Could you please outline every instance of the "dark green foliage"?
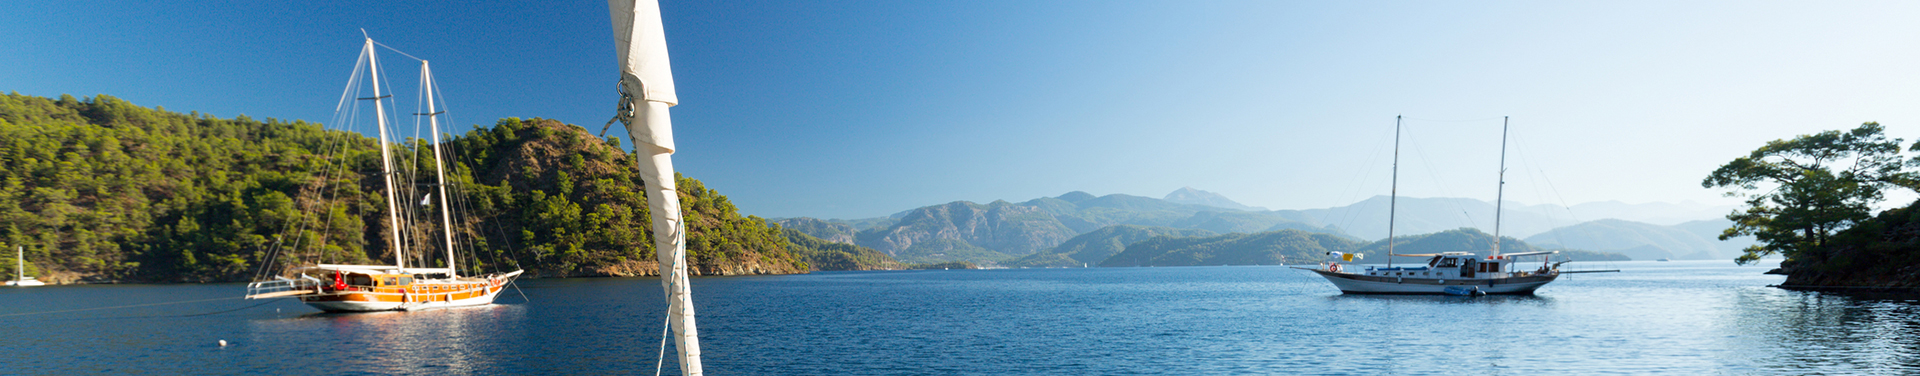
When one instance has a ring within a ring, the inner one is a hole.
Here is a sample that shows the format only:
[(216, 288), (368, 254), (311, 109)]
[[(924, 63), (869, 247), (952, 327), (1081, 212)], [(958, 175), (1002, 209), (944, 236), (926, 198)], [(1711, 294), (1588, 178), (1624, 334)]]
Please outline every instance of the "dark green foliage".
[[(323, 130), (318, 124), (251, 119), (243, 115), (231, 120), (146, 109), (105, 95), (79, 101), (68, 95), (57, 100), (14, 94), (0, 96), (0, 224), (6, 228), (5, 248), (25, 244), (31, 271), (60, 282), (78, 279), (203, 281), (230, 279), (250, 273), (261, 252), (297, 223), (300, 209), (343, 212), (331, 226), (361, 228), (364, 217), (352, 215), (381, 202), (360, 193), (353, 181), (319, 181), (314, 170), (335, 160), (352, 167), (371, 166), (361, 153), (373, 147), (371, 143), (336, 144), (339, 132)], [(330, 245), (322, 256), (350, 264), (366, 260), (366, 243), (360, 234), (327, 233), (311, 227), (298, 235)], [(325, 186), (345, 193), (323, 201), (297, 202), (291, 198), (303, 190), (318, 190)], [(330, 146), (350, 150), (329, 161), (316, 153)]]
[(783, 232), (792, 246), (787, 248), (807, 263), (813, 270), (830, 271), (865, 270), (899, 270), (907, 267), (884, 254), (869, 248), (843, 243), (832, 242), (811, 236), (791, 228), (786, 228)]
[(1785, 285), (1810, 286), (1887, 287), (1914, 289), (1920, 288), (1920, 201), (1905, 207), (1886, 211), (1838, 233), (1823, 247), (1808, 251), (1812, 257), (1789, 258), (1782, 263), (1782, 268), (1789, 272)]
[(1707, 188), (1729, 188), (1728, 196), (1747, 196), (1747, 210), (1727, 216), (1735, 224), (1723, 233), (1720, 239), (1749, 235), (1756, 237), (1761, 243), (1747, 248), (1735, 261), (1745, 265), (1767, 255), (1780, 254), (1791, 260), (1823, 247), (1834, 233), (1870, 218), (1871, 205), (1883, 199), (1882, 190), (1889, 186), (1920, 188), (1913, 173), (1902, 170), (1912, 161), (1902, 161), (1900, 139), (1886, 139), (1883, 126), (1869, 121), (1850, 131), (1830, 131), (1783, 140), (1776, 140), (1713, 171), (1701, 184)]
[[(26, 245), (30, 273), (57, 280), (245, 281), (272, 252), (273, 270), (299, 262), (391, 263), (393, 259), (376, 141), (356, 133), (325, 130), (319, 124), (239, 117), (228, 119), (142, 108), (112, 97), (50, 99), (12, 94), (0, 97), (0, 232), (0, 246)], [(462, 267), (491, 270), (519, 267), (550, 275), (625, 275), (651, 271), (653, 255), (645, 196), (629, 155), (578, 128), (550, 120), (509, 118), (449, 140), (448, 183), (467, 200), (454, 205), (466, 211), (454, 230), (468, 235), (476, 252)], [(725, 197), (684, 176), (677, 181), (687, 224), (689, 256), (699, 274), (721, 273), (746, 264), (767, 272), (797, 272), (806, 270), (778, 228), (757, 217), (741, 216)], [(403, 139), (393, 152), (421, 171), (431, 171), (431, 143)], [(428, 239), (439, 239), (438, 225), (424, 222), (408, 233), (416, 248), (439, 250)], [(443, 257), (415, 252), (411, 265), (444, 265)], [(432, 173), (425, 173), (404, 184), (431, 184)], [(400, 197), (408, 205), (422, 197)]]

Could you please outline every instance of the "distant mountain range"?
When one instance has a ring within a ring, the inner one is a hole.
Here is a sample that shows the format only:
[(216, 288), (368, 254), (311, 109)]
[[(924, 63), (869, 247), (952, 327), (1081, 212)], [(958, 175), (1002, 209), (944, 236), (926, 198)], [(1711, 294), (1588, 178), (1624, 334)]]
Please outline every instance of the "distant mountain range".
[(1232, 209), (1254, 211), (1267, 211), (1262, 207), (1252, 207), (1234, 201), (1220, 194), (1196, 189), (1189, 187), (1184, 187), (1166, 195), (1163, 200), (1175, 203), (1200, 205)]
[[(1250, 234), (1228, 234), (1205, 237), (1185, 237), (1159, 236), (1136, 242), (1098, 265), (1108, 267), (1149, 266), (1252, 265), (1313, 264), (1329, 260), (1328, 252), (1359, 253), (1367, 256), (1362, 263), (1380, 263), (1386, 260), (1386, 241), (1366, 242), (1333, 235), (1288, 229)], [(1478, 255), (1489, 255), (1494, 236), (1474, 229), (1457, 229), (1434, 233), (1396, 237), (1394, 252), (1400, 254), (1423, 254), (1447, 252), (1466, 252)], [(1628, 260), (1620, 254), (1583, 251), (1564, 251), (1554, 259), (1568, 258), (1579, 261)], [(1504, 254), (1542, 250), (1517, 239), (1504, 238), (1501, 245)], [(1395, 263), (1423, 264), (1428, 259), (1413, 257), (1395, 257)]]
[[(984, 204), (962, 201), (913, 209), (886, 217), (845, 220), (838, 219), (790, 218), (775, 220), (783, 226), (822, 239), (868, 247), (908, 263), (961, 261), (1012, 266), (1066, 266), (1101, 263), (1133, 243), (1159, 236), (1200, 237), (1296, 230), (1359, 242), (1386, 238), (1389, 197), (1377, 196), (1347, 206), (1304, 210), (1267, 210), (1238, 203), (1222, 195), (1188, 187), (1177, 190), (1160, 199), (1120, 194), (1098, 196), (1078, 191), (1016, 203), (999, 200)], [(1552, 205), (1524, 205), (1508, 202), (1502, 215), (1501, 235), (1548, 247), (1620, 253), (1636, 259), (1729, 259), (1753, 240), (1747, 238), (1724, 242), (1714, 238), (1731, 223), (1719, 217), (1733, 208), (1690, 204), (1628, 204), (1617, 202), (1588, 203), (1564, 207)], [(1399, 197), (1395, 234), (1432, 234), (1467, 228), (1492, 230), (1496, 208), (1491, 202), (1461, 198), (1417, 198)], [(1099, 230), (1112, 232), (1099, 234), (1099, 243), (1077, 244), (1074, 238)]]
[(1757, 242), (1749, 236), (1722, 241), (1717, 239), (1720, 233), (1731, 226), (1731, 221), (1723, 219), (1693, 221), (1670, 226), (1664, 226), (1614, 219), (1602, 219), (1556, 229), (1526, 238), (1529, 242), (1549, 246), (1618, 252), (1640, 260), (1671, 259), (1706, 260), (1711, 259), (1729, 260), (1739, 255), (1742, 249)]

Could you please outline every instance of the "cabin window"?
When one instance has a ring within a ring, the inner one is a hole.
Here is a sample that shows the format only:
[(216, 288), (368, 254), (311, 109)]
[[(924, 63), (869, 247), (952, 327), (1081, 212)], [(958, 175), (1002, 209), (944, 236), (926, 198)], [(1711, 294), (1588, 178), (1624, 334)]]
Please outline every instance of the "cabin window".
[(402, 285), (409, 285), (413, 282), (413, 278), (412, 277), (408, 277), (402, 276), (404, 277), (399, 277), (399, 284)]
[(346, 282), (351, 285), (359, 285), (364, 286), (373, 284), (373, 280), (370, 276), (357, 274), (347, 275)]

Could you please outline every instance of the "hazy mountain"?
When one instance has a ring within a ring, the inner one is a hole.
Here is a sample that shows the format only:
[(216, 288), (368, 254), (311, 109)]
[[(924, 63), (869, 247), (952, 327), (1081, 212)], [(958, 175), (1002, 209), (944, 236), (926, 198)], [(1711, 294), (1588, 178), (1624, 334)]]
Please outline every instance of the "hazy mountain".
[[(1492, 235), (1474, 228), (1459, 228), (1431, 233), (1396, 236), (1392, 252), (1396, 254), (1422, 254), (1452, 252), (1468, 252), (1478, 255), (1491, 254), (1494, 239)], [(1384, 239), (1368, 243), (1357, 251), (1367, 256), (1367, 263), (1384, 263), (1386, 259), (1380, 258), (1388, 254), (1387, 243)], [(1501, 248), (1503, 253), (1533, 252), (1541, 250), (1525, 242), (1509, 236), (1502, 236)], [(1394, 259), (1394, 263), (1413, 262), (1424, 262), (1426, 258), (1413, 258), (1402, 257)]]
[[(902, 252), (920, 242), (939, 239), (958, 241), (965, 244), (945, 242), (934, 248), (952, 250), (982, 249), (1009, 257), (1025, 256), (1058, 245), (1072, 237), (1115, 225), (1200, 229), (1223, 234), (1296, 230), (1332, 234), (1358, 240), (1382, 239), (1387, 236), (1389, 196), (1377, 196), (1350, 205), (1325, 209), (1265, 211), (1239, 204), (1214, 193), (1184, 187), (1167, 195), (1165, 199), (1118, 194), (1099, 196), (1079, 191), (1015, 203), (1000, 201), (988, 204), (957, 202), (914, 209), (886, 217), (849, 220), (781, 219), (781, 223), (814, 236), (841, 242), (852, 229), (852, 242), (901, 258)], [(1700, 215), (1699, 219), (1713, 219), (1721, 208), (1695, 204), (1626, 204), (1617, 202), (1587, 203), (1568, 208), (1550, 205), (1521, 205), (1509, 202), (1503, 215), (1500, 231), (1507, 236), (1521, 238), (1574, 224), (1579, 212), (1647, 218), (1681, 218), (1687, 215)], [(1396, 234), (1434, 233), (1463, 228), (1476, 228), (1488, 233), (1493, 229), (1496, 207), (1491, 202), (1462, 198), (1421, 198), (1398, 198)], [(977, 252), (940, 251), (921, 254), (975, 254), (971, 260), (990, 263)], [(1711, 245), (1714, 250), (1737, 249), (1745, 245), (1734, 242)], [(1689, 224), (1713, 231), (1716, 223)], [(1058, 264), (1072, 263), (1073, 257), (1053, 259)], [(1587, 249), (1581, 242), (1573, 242), (1570, 248)], [(1610, 246), (1606, 249), (1627, 249), (1633, 246)], [(1037, 257), (1021, 263), (1041, 262)], [(1695, 248), (1682, 247), (1687, 254)]]
[[(1011, 255), (1025, 255), (1060, 243), (1078, 234), (1047, 213), (1036, 207), (997, 201), (985, 205), (962, 201), (915, 209), (891, 227), (860, 232), (856, 237), (856, 244), (879, 250), (906, 262), (927, 262), (914, 257), (953, 253), (965, 250), (967, 254), (978, 254), (973, 247)], [(908, 253), (901, 252), (930, 241), (930, 247), (922, 247)]]
[[(1398, 201), (1394, 232), (1398, 234), (1410, 234), (1431, 233), (1461, 228), (1480, 228), (1490, 233), (1494, 226), (1496, 206), (1489, 202), (1463, 198), (1423, 198), (1401, 197)], [(1388, 228), (1390, 196), (1376, 196), (1348, 206), (1297, 211), (1302, 215), (1336, 227), (1349, 234), (1365, 239), (1382, 239), (1387, 236)], [(1507, 236), (1525, 236), (1546, 231), (1555, 227), (1572, 223), (1564, 215), (1556, 218), (1529, 211), (1507, 210), (1501, 218), (1501, 233)]]
[(1230, 209), (1256, 211), (1266, 211), (1265, 208), (1243, 205), (1217, 193), (1200, 190), (1189, 187), (1184, 187), (1168, 194), (1162, 200), (1173, 203), (1203, 205)]
[[(975, 248), (1011, 257), (1024, 256), (1058, 245), (1075, 236), (1115, 225), (1186, 228), (1222, 232), (1253, 232), (1276, 228), (1287, 228), (1338, 234), (1339, 230), (1298, 221), (1308, 219), (1296, 212), (1244, 211), (1204, 205), (1179, 203), (1155, 198), (1116, 194), (1098, 196), (1076, 191), (1054, 197), (1043, 197), (1015, 204), (1001, 201), (983, 205), (963, 201), (915, 209), (891, 222), (871, 221), (887, 225), (860, 230), (855, 236), (855, 243), (885, 252), (904, 262), (925, 262), (942, 257), (957, 261), (960, 254), (970, 255), (965, 260), (980, 262), (1006, 261), (988, 259), (991, 255), (979, 252)], [(943, 241), (925, 250), (902, 253), (918, 244), (934, 240)], [(1088, 263), (1101, 261), (1090, 257)]]
[(771, 220), (786, 229), (797, 231), (822, 240), (831, 242), (851, 244), (855, 242), (855, 235), (857, 231), (850, 224), (833, 222), (812, 218), (802, 217), (798, 218), (788, 218)]
[(1138, 266), (1258, 265), (1270, 265), (1312, 263), (1325, 259), (1328, 251), (1350, 252), (1363, 242), (1335, 235), (1294, 230), (1282, 230), (1255, 234), (1230, 234), (1208, 237), (1154, 237), (1128, 246), (1126, 250), (1109, 258), (1099, 265), (1107, 267)]
[(896, 261), (887, 255), (868, 248), (845, 243), (832, 242), (808, 235), (791, 228), (785, 228), (782, 233), (794, 247), (789, 248), (792, 252), (807, 264), (811, 270), (896, 270), (905, 269), (906, 265)]
[(1613, 219), (1602, 219), (1556, 229), (1526, 238), (1530, 242), (1543, 245), (1556, 245), (1571, 248), (1615, 252), (1625, 254), (1636, 259), (1649, 260), (1664, 258), (1697, 260), (1718, 259), (1730, 259), (1736, 255), (1725, 250), (1736, 245), (1742, 247), (1750, 242), (1723, 242), (1700, 234), (1714, 228), (1724, 229), (1730, 223), (1724, 220), (1689, 222), (1694, 230), (1679, 226), (1663, 226), (1646, 223)]
[[(1099, 265), (1107, 266), (1265, 265), (1278, 264), (1312, 264), (1329, 260), (1328, 251), (1357, 252), (1367, 256), (1357, 263), (1378, 264), (1385, 262), (1386, 244), (1385, 240), (1368, 243), (1328, 234), (1313, 233), (1297, 230), (1282, 230), (1252, 234), (1227, 234), (1218, 236), (1181, 238), (1168, 236), (1154, 237), (1133, 244)], [(1401, 254), (1418, 254), (1448, 252), (1465, 252), (1483, 256), (1490, 253), (1493, 235), (1469, 228), (1397, 237), (1394, 252)], [(1611, 260), (1624, 261), (1629, 257), (1620, 254), (1578, 250), (1564, 250), (1552, 257), (1556, 260), (1597, 261)], [(1502, 246), (1503, 254), (1542, 250), (1510, 237), (1503, 237)], [(1426, 262), (1427, 258), (1395, 257), (1395, 263), (1418, 264)]]
[(1747, 247), (1758, 244), (1757, 238), (1750, 236), (1742, 236), (1722, 241), (1717, 239), (1724, 231), (1732, 226), (1732, 221), (1722, 218), (1703, 220), (1691, 221), (1673, 225), (1671, 227), (1683, 230), (1712, 242), (1719, 251), (1719, 256), (1736, 257)]
[(1077, 236), (1053, 248), (1002, 264), (1011, 267), (1076, 267), (1088, 264), (1099, 264), (1112, 256), (1125, 250), (1128, 245), (1151, 238), (1161, 236), (1184, 237), (1201, 237), (1218, 235), (1214, 232), (1206, 230), (1130, 225), (1114, 225)]
[(1731, 205), (1706, 205), (1693, 202), (1628, 204), (1617, 201), (1578, 203), (1567, 209), (1557, 205), (1533, 205), (1518, 209), (1543, 214), (1552, 213), (1563, 217), (1570, 211), (1574, 218), (1583, 220), (1616, 219), (1662, 225), (1673, 225), (1691, 221), (1723, 218), (1738, 207)]

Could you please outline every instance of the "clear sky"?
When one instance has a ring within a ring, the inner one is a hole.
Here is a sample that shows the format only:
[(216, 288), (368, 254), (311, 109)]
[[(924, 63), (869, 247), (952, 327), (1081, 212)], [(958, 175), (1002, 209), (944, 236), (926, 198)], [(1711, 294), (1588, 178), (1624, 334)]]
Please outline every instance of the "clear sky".
[[(728, 195), (747, 215), (857, 218), (952, 201), (1023, 200), (1077, 190), (1159, 197), (1184, 185), (1221, 193), (1246, 204), (1278, 209), (1329, 208), (1385, 193), (1394, 115), (1408, 116), (1399, 193), (1409, 196), (1493, 199), (1501, 116), (1513, 117), (1508, 199), (1534, 204), (1600, 201), (1735, 203), (1698, 184), (1710, 170), (1773, 139), (1879, 121), (1897, 138), (1920, 136), (1920, 2), (1576, 2), (984, 1), (732, 2), (667, 0), (662, 5), (681, 104), (674, 108), (679, 170)], [(79, 1), (11, 1), (0, 20), (0, 90), (43, 96), (105, 94), (176, 111), (326, 121), (351, 70), (363, 27), (378, 41), (431, 61), (458, 124), (487, 124), (508, 116), (552, 118), (597, 130), (611, 116), (617, 75), (606, 4), (598, 1), (558, 1), (503, 5), (460, 2), (200, 2), (188, 5)], [(392, 81), (408, 80), (414, 67), (391, 58)]]

